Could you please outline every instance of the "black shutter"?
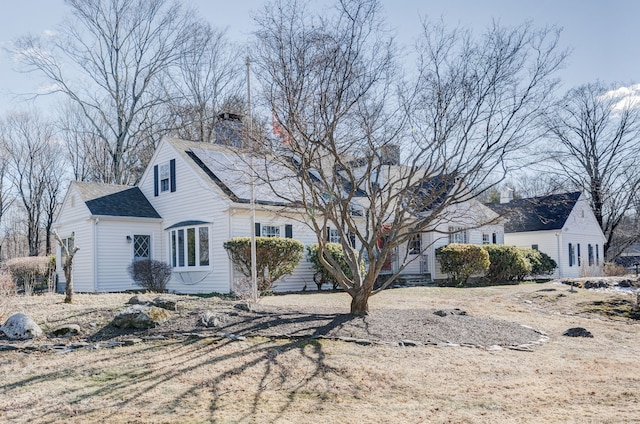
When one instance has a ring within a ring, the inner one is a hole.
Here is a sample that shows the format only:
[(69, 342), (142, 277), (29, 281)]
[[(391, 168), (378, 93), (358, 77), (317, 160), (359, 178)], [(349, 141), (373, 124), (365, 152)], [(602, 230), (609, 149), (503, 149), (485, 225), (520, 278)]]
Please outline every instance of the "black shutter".
[(171, 159), (170, 162), (170, 191), (175, 193), (176, 189), (176, 176), (175, 159)]
[(159, 194), (159, 182), (158, 165), (154, 165), (154, 195), (156, 198)]
[(292, 231), (292, 225), (290, 224), (286, 224), (285, 227), (285, 237), (288, 238), (293, 238)]
[(326, 228), (326, 239), (328, 243), (330, 240), (330, 228), (328, 225)]
[(261, 228), (260, 223), (256, 222), (255, 225), (255, 236), (257, 237), (261, 236), (260, 235)]

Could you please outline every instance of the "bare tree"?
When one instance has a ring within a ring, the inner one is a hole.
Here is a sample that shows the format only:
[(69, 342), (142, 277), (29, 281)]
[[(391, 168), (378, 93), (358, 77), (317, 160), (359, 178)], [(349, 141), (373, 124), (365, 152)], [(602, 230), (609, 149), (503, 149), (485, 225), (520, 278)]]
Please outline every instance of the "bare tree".
[[(282, 136), (268, 149), (278, 153), (281, 165), (296, 175), (295, 189), (290, 179), (284, 180), (276, 167), (265, 166), (259, 173), (285, 201), (298, 205), (305, 214), (305, 222), (318, 233), (319, 258), (352, 299), (351, 313), (367, 314), (369, 297), (393, 282), (408, 262), (403, 260), (395, 273), (377, 288), (378, 276), (398, 247), (418, 232), (432, 230), (471, 199), (476, 188), (506, 169), (505, 160), (522, 145), (526, 131), (548, 99), (554, 84), (549, 78), (561, 63), (565, 54), (556, 52), (557, 32), (537, 31), (526, 25), (511, 29), (494, 26), (478, 41), (467, 32), (426, 25), (420, 49), (421, 61), (416, 82), (407, 83), (395, 59), (396, 46), (383, 21), (378, 0), (344, 0), (337, 2), (334, 13), (310, 17), (304, 3), (277, 1), (267, 6), (259, 19), (255, 54), (267, 104), (273, 112), (276, 132)], [(341, 241), (352, 278), (348, 277), (330, 255), (324, 255), (328, 227)], [(364, 273), (360, 267), (362, 261), (367, 263)]]
[(618, 256), (626, 247), (640, 238), (640, 228), (626, 225), (623, 233), (617, 234), (622, 224), (633, 218), (638, 212), (637, 206), (640, 202), (640, 175), (637, 171), (640, 155), (638, 140), (640, 133), (640, 105), (631, 97), (625, 96), (624, 91), (598, 82), (585, 85), (569, 90), (562, 100), (558, 102), (547, 120), (547, 126), (552, 142), (551, 156), (559, 173), (565, 176), (577, 188), (587, 193), (596, 218), (607, 239), (605, 246), (605, 257), (610, 260)]
[(40, 232), (43, 216), (50, 212), (52, 217), (54, 211), (47, 210), (46, 201), (47, 193), (57, 197), (58, 188), (54, 193), (50, 190), (54, 186), (59, 187), (61, 176), (51, 171), (56, 161), (55, 154), (57, 148), (54, 143), (53, 136), (53, 126), (42, 120), (36, 112), (17, 112), (8, 115), (2, 125), (2, 140), (10, 161), (9, 176), (18, 198), (26, 216), (27, 236), (30, 257), (40, 255), (41, 239)]
[(62, 255), (61, 260), (66, 283), (65, 290), (65, 296), (64, 303), (73, 303), (73, 296), (74, 292), (73, 285), (73, 262), (75, 255), (80, 248), (75, 245), (74, 237), (64, 240), (60, 237), (58, 233), (54, 231), (54, 236), (61, 249)]
[(235, 98), (240, 92), (245, 78), (240, 59), (239, 49), (228, 42), (224, 31), (214, 29), (209, 24), (201, 23), (194, 30), (186, 41), (189, 47), (179, 61), (179, 69), (169, 83), (167, 97), (173, 100), (168, 104), (171, 121), (169, 126), (174, 134), (181, 138), (194, 141), (213, 142), (216, 138), (216, 126), (222, 113), (244, 114), (244, 110), (238, 111), (224, 110), (225, 100)]
[(51, 82), (51, 93), (62, 93), (78, 106), (86, 122), (82, 130), (90, 128), (93, 136), (101, 141), (101, 146), (109, 155), (111, 170), (109, 175), (103, 175), (104, 181), (123, 184), (136, 182), (141, 168), (141, 153), (152, 149), (163, 128), (155, 123), (165, 121), (161, 107), (166, 101), (161, 83), (178, 63), (185, 51), (185, 42), (193, 29), (195, 20), (190, 12), (184, 12), (178, 3), (169, 4), (163, 0), (65, 0), (73, 15), (60, 27), (60, 35), (46, 40), (27, 35), (15, 43), (14, 52), (27, 71), (39, 71)]
[[(3, 228), (3, 219), (6, 213), (12, 205), (15, 199), (11, 191), (11, 185), (8, 180), (9, 160), (9, 156), (4, 143), (0, 143), (0, 229)], [(4, 236), (0, 245), (0, 261), (2, 258), (2, 248), (4, 244)]]

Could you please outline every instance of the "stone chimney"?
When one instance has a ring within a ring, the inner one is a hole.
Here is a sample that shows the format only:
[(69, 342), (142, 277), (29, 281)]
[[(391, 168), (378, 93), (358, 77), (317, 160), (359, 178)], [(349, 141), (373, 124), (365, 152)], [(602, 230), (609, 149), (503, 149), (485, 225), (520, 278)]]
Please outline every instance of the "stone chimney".
[(504, 204), (509, 203), (513, 200), (513, 189), (509, 187), (506, 187), (501, 190), (500, 195), (500, 204)]

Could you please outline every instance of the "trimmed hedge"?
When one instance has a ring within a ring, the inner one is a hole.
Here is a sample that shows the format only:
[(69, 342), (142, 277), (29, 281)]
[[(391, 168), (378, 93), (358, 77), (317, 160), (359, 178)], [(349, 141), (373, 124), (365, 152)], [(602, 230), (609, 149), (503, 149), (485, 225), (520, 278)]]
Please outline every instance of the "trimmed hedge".
[(496, 282), (510, 282), (523, 280), (526, 276), (531, 274), (532, 270), (531, 264), (527, 259), (523, 250), (515, 246), (505, 245), (496, 245), (490, 244), (481, 246), (489, 253), (490, 265), (485, 276), (486, 279)]
[(524, 254), (527, 259), (530, 263), (532, 268), (529, 275), (534, 276), (544, 276), (552, 274), (557, 267), (557, 262), (545, 253), (535, 249), (529, 248), (522, 248)]
[(442, 272), (448, 274), (451, 282), (458, 286), (462, 286), (466, 284), (470, 276), (476, 274), (481, 274), (487, 271), (490, 265), (489, 254), (479, 245), (451, 243), (436, 249), (436, 257), (440, 263)]
[[(334, 290), (338, 288), (339, 284), (335, 279), (328, 269), (325, 268), (320, 262), (318, 255), (318, 244), (313, 244), (307, 247), (307, 257), (316, 272), (314, 279), (318, 289), (321, 290), (322, 285), (326, 283), (332, 284)], [(343, 248), (340, 243), (326, 243), (325, 248), (326, 252), (339, 264), (342, 271), (348, 279), (354, 278), (350, 268), (345, 259)], [(362, 273), (366, 272), (364, 262), (361, 262), (361, 266), (360, 266)]]
[[(292, 273), (302, 258), (305, 246), (299, 241), (291, 238), (271, 237), (256, 237), (256, 251), (257, 259), (256, 263), (258, 282), (258, 290), (262, 292), (269, 290), (274, 282), (282, 276)], [(251, 277), (251, 237), (237, 237), (226, 241), (223, 245), (235, 267), (247, 277)]]

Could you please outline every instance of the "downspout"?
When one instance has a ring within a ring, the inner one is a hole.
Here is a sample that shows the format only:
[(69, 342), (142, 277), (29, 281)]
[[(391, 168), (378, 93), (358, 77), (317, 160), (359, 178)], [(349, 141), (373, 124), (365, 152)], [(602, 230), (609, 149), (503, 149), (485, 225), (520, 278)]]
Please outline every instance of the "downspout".
[(556, 230), (555, 234), (557, 241), (557, 258), (558, 274), (558, 278), (562, 278), (561, 263), (561, 245), (560, 240), (561, 232)]
[[(232, 238), (232, 225), (233, 217), (237, 211), (234, 209), (229, 208), (228, 211), (228, 236), (227, 240)], [(233, 264), (231, 260), (228, 260), (229, 284), (229, 292), (230, 294), (233, 290)]]
[(93, 264), (94, 262), (94, 283), (93, 281), (94, 288), (94, 292), (98, 292), (98, 257), (99, 257), (97, 249), (98, 247), (98, 230), (99, 218), (96, 218), (94, 223), (93, 232), (93, 239), (94, 243), (93, 247), (94, 259)]

